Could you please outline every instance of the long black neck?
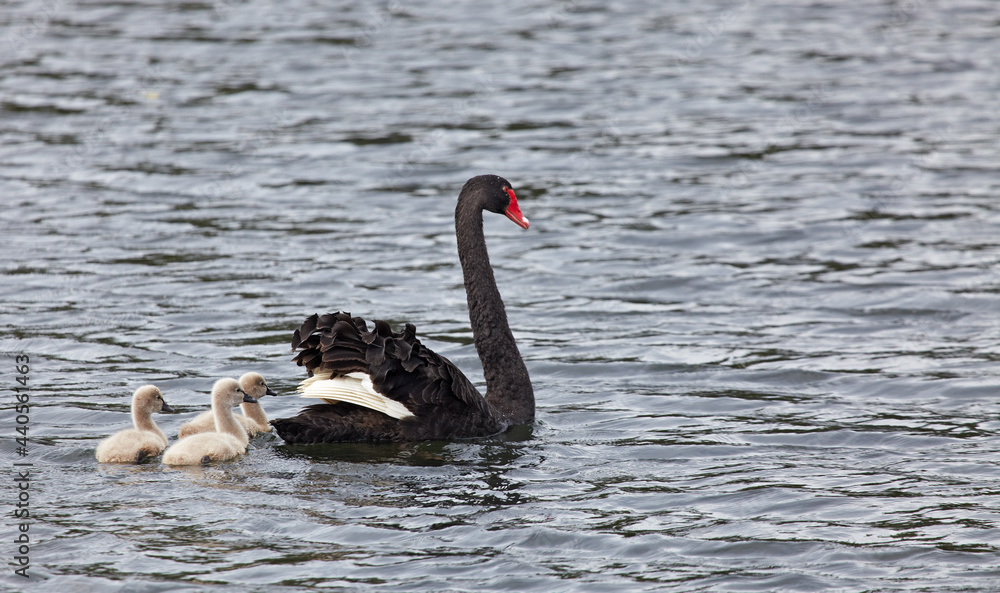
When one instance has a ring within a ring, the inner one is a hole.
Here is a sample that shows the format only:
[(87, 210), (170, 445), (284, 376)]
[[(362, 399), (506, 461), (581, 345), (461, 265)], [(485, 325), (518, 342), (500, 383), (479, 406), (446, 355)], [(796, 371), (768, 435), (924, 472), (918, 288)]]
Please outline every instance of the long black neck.
[(486, 399), (509, 425), (531, 422), (534, 417), (534, 396), (528, 373), (509, 326), (503, 302), (495, 281), (486, 246), (483, 230), (483, 211), (481, 203), (462, 192), (455, 213), (458, 251), (464, 277), (470, 320), (476, 347), (482, 363), (487, 387)]

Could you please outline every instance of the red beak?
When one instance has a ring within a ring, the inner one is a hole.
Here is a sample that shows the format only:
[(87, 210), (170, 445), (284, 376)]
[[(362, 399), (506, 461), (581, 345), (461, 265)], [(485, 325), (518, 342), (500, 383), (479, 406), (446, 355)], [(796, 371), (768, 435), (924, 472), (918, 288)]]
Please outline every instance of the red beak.
[(508, 207), (504, 212), (507, 217), (523, 229), (529, 229), (529, 222), (520, 210), (513, 190), (507, 188), (507, 192), (510, 197), (510, 203)]

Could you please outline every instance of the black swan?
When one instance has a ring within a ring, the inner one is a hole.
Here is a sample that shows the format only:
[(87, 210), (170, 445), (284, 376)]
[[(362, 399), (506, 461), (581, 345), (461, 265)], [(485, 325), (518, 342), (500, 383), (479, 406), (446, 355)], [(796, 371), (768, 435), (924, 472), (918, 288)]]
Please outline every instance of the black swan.
[(526, 230), (530, 224), (521, 212), (510, 183), (497, 175), (472, 177), (461, 190), (455, 212), (457, 242), (475, 345), (482, 363), (487, 389), (485, 398), (453, 363), (420, 344), (413, 324), (406, 324), (403, 332), (393, 332), (386, 321), (376, 320), (372, 331), (364, 319), (343, 312), (310, 316), (292, 336), (292, 350), (300, 350), (293, 360), (306, 368), (309, 375), (299, 388), (304, 397), (315, 397), (327, 402), (309, 406), (293, 417), (270, 421), (279, 436), (289, 443), (355, 442), (438, 440), (491, 435), (534, 420), (534, 395), (528, 372), (515, 343), (489, 260), (483, 230), (483, 210), (503, 214)]

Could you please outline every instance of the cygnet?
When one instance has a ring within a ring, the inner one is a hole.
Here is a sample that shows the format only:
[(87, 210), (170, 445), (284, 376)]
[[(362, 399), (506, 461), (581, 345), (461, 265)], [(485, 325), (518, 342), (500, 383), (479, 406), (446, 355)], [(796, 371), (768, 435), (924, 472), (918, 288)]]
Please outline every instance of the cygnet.
[(206, 464), (213, 461), (227, 461), (245, 453), (249, 437), (232, 412), (232, 408), (242, 402), (252, 403), (256, 401), (243, 390), (235, 379), (227, 378), (216, 381), (212, 391), (212, 409), (215, 425), (215, 432), (198, 433), (182, 439), (167, 449), (163, 456), (163, 463), (170, 465), (193, 465)]
[[(242, 425), (250, 438), (259, 434), (273, 430), (259, 400), (266, 395), (278, 395), (269, 388), (263, 376), (255, 372), (250, 372), (243, 375), (240, 379), (240, 385), (245, 392), (257, 401), (257, 403), (241, 402), (242, 416), (236, 416), (236, 420)], [(181, 439), (198, 433), (215, 431), (214, 414), (209, 410), (199, 414), (195, 418), (181, 426), (178, 435)]]
[(96, 457), (99, 462), (137, 463), (162, 453), (167, 446), (167, 438), (151, 418), (154, 412), (173, 412), (172, 408), (166, 403), (159, 389), (151, 384), (138, 388), (134, 393), (131, 405), (131, 411), (134, 428), (121, 431), (101, 441), (96, 449)]

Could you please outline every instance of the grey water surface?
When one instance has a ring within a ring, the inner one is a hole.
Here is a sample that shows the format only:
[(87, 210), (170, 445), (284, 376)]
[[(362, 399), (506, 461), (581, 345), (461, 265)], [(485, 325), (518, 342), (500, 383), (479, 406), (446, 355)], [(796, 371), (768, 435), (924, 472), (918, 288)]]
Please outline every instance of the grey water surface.
[[(0, 13), (0, 392), (3, 469), (2, 590), (71, 592), (514, 591), (1000, 591), (1000, 4), (988, 0), (884, 2), (663, 1), (347, 2), (24, 0), (4, 3)], [(154, 382), (177, 412), (155, 417), (172, 439), (181, 423), (206, 408), (213, 380), (258, 370), (281, 395), (262, 402), (271, 417), (291, 416), (303, 405), (293, 392), (304, 373), (290, 361), (290, 334), (309, 313), (337, 311), (416, 325), (423, 340), (483, 383), (470, 332), (453, 231), (454, 199), (467, 177), (497, 172), (513, 182), (530, 230), (493, 215), (485, 223), (493, 266), (538, 399), (537, 423), (495, 437), (448, 443), (288, 446), (272, 435), (257, 438), (239, 461), (189, 469), (97, 464), (93, 453), (100, 438), (130, 425), (128, 403), (135, 387)], [(28, 525), (29, 579), (16, 574), (20, 525)], [(20, 378), (29, 385), (30, 411), (18, 417), (14, 405)], [(27, 484), (30, 519), (16, 518), (19, 484)]]

